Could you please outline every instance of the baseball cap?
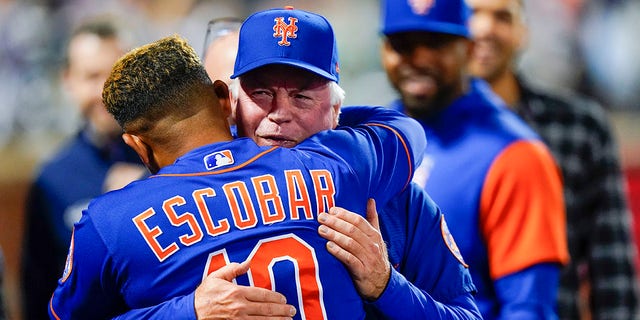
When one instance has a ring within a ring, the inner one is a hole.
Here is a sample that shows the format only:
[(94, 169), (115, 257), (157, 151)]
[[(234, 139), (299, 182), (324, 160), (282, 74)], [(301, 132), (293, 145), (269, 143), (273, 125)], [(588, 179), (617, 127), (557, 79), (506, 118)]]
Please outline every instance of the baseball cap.
[(382, 33), (388, 35), (401, 32), (420, 31), (443, 33), (457, 35), (470, 38), (470, 34), (467, 23), (470, 11), (464, 0), (382, 0)]
[(310, 12), (286, 7), (282, 9), (271, 9), (255, 13), (247, 18), (242, 24), (239, 35), (239, 46), (232, 79), (242, 75), (257, 68), (270, 64), (285, 64), (305, 69), (330, 80), (339, 82), (339, 72), (337, 46), (333, 30), (329, 22), (323, 16)]

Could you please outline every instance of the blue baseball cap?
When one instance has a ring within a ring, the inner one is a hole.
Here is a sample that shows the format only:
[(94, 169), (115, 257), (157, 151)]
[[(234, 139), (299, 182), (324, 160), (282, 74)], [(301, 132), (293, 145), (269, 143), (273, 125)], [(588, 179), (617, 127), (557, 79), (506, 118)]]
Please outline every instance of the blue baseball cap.
[(382, 34), (389, 35), (402, 32), (419, 31), (433, 32), (449, 34), (470, 38), (470, 34), (467, 23), (471, 12), (464, 0), (382, 0)]
[(239, 46), (234, 68), (233, 79), (257, 68), (270, 64), (284, 64), (298, 67), (312, 72), (335, 82), (339, 82), (339, 72), (337, 46), (333, 30), (327, 19), (320, 15), (286, 6), (284, 9), (272, 9), (258, 12), (248, 17), (242, 24), (239, 35)]

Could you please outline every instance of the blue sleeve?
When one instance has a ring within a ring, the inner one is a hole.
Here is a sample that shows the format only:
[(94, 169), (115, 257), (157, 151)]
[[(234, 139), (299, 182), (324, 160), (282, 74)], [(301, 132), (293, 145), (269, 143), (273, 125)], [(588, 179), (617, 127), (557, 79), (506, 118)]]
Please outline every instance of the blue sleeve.
[(341, 109), (339, 126), (343, 126), (354, 127), (360, 125), (369, 125), (376, 124), (383, 125), (397, 132), (403, 138), (401, 138), (407, 145), (411, 157), (410, 161), (416, 166), (422, 161), (423, 155), (426, 148), (427, 139), (423, 128), (417, 121), (397, 111), (383, 107), (349, 106)]
[(68, 257), (62, 277), (58, 281), (58, 285), (50, 301), (49, 314), (51, 319), (99, 319), (110, 318), (123, 312), (127, 308), (120, 295), (118, 289), (114, 286), (117, 282), (113, 275), (112, 263), (105, 245), (86, 213), (74, 227)]
[(195, 295), (195, 291), (188, 295), (174, 298), (157, 305), (145, 308), (134, 309), (112, 319), (121, 320), (143, 320), (147, 319), (160, 320), (196, 320), (194, 301)]
[[(391, 277), (384, 292), (375, 302), (371, 302), (384, 316), (385, 319), (430, 319), (471, 320), (478, 320), (482, 319), (471, 293), (467, 292), (449, 300), (445, 303), (435, 300), (432, 296), (416, 287), (408, 281), (398, 272), (392, 269)], [(402, 309), (402, 313), (397, 311)]]
[[(473, 297), (476, 290), (469, 272), (446, 226), (445, 217), (438, 207), (423, 189), (412, 182), (410, 187), (392, 200), (379, 213), (381, 231), (389, 250), (389, 255), (393, 268), (389, 282), (383, 293), (378, 299), (367, 306), (368, 312), (374, 308), (379, 317), (385, 319), (482, 319)], [(404, 310), (400, 315), (396, 310)]]
[(423, 154), (426, 147), (426, 137), (424, 131), (418, 122), (397, 111), (382, 107), (358, 107), (343, 107), (341, 114), (341, 125), (337, 129), (320, 132), (298, 145), (315, 147), (319, 145), (331, 151), (343, 159), (358, 176), (358, 181), (362, 187), (367, 188), (369, 197), (374, 198), (381, 205), (387, 202), (392, 196), (397, 194), (409, 184), (414, 171), (423, 158)]
[(498, 319), (507, 319), (538, 320), (543, 319), (547, 320), (558, 319), (556, 308), (557, 291), (559, 279), (560, 266), (556, 264), (547, 263), (536, 265), (519, 272), (514, 273), (496, 280), (494, 284), (498, 298), (502, 307)]

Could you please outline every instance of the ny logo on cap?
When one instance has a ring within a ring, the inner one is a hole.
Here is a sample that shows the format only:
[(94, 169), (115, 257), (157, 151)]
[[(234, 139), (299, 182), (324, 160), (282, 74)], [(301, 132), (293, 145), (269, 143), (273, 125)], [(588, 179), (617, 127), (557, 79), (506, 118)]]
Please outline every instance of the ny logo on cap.
[(273, 27), (274, 32), (273, 36), (274, 38), (281, 37), (281, 40), (277, 42), (281, 46), (289, 46), (290, 44), (287, 38), (297, 38), (297, 33), (298, 27), (296, 26), (297, 18), (291, 17), (288, 18), (289, 24), (284, 23), (284, 17), (278, 17), (274, 19), (275, 23)]
[(407, 0), (414, 13), (420, 15), (425, 15), (433, 5), (435, 1), (436, 0)]

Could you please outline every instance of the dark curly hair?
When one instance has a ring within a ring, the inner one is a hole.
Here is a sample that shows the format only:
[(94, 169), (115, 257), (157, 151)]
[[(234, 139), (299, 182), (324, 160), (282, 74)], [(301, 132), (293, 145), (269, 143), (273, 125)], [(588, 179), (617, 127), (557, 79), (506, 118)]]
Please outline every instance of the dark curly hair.
[(125, 131), (145, 132), (153, 128), (155, 121), (167, 117), (186, 118), (197, 112), (197, 104), (193, 103), (195, 97), (203, 96), (212, 91), (211, 87), (212, 83), (205, 70), (197, 53), (184, 39), (177, 35), (173, 35), (134, 49), (119, 59), (115, 64), (109, 77), (104, 84), (102, 95), (103, 101), (107, 109)]

